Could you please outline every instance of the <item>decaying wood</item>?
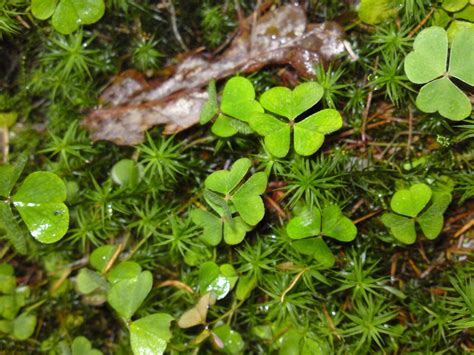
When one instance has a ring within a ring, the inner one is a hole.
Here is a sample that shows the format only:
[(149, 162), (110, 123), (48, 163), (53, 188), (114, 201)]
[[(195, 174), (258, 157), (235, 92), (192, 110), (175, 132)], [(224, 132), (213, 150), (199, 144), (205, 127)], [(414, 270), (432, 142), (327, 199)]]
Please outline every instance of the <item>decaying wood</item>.
[[(242, 32), (235, 36), (227, 49), (219, 56), (209, 61), (204, 55), (191, 55), (174, 68), (174, 72), (169, 79), (158, 83), (148, 82), (136, 72), (124, 72), (105, 90), (101, 97), (101, 107), (93, 111), (83, 120), (82, 125), (90, 131), (92, 140), (108, 140), (120, 145), (134, 145), (143, 141), (145, 131), (154, 125), (165, 124), (164, 134), (172, 134), (190, 127), (199, 121), (199, 113), (202, 105), (207, 99), (206, 85), (212, 79), (218, 80), (239, 73), (246, 73), (258, 70), (266, 65), (279, 64), (289, 64), (302, 76), (311, 77), (315, 75), (315, 66), (322, 61), (329, 61), (344, 51), (343, 31), (339, 25), (333, 22), (317, 24), (308, 24), (305, 12), (300, 6), (287, 5), (268, 12), (257, 20), (251, 31)], [(251, 24), (253, 16), (244, 20)]]

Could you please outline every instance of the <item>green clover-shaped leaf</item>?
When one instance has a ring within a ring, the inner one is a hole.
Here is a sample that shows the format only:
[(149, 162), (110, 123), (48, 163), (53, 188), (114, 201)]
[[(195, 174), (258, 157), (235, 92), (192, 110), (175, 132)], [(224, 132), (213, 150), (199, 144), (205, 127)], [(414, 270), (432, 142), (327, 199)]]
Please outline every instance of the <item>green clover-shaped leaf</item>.
[(400, 241), (405, 244), (413, 244), (416, 240), (416, 236), (415, 223), (414, 219), (402, 216), (392, 213), (385, 213), (381, 219), (384, 224), (390, 229), (394, 237)]
[(55, 174), (47, 172), (36, 172), (29, 175), (12, 198), (13, 204), (18, 211), (34, 238), (43, 243), (53, 243), (59, 240), (64, 236), (68, 229), (69, 223), (69, 214), (68, 209), (63, 202), (66, 200), (66, 187), (62, 180)]
[(128, 159), (123, 159), (114, 164), (111, 170), (111, 177), (113, 182), (123, 187), (129, 187), (131, 188), (136, 187), (142, 177), (143, 173), (143, 167), (135, 162), (134, 160)]
[(399, 214), (410, 217), (416, 217), (427, 204), (430, 200), (432, 195), (432, 191), (430, 187), (425, 184), (421, 183), (413, 185), (408, 189), (398, 190), (393, 196), (390, 204), (393, 211)]
[(117, 250), (119, 246), (113, 245), (105, 245), (95, 249), (91, 254), (89, 261), (92, 266), (99, 272), (103, 273), (108, 265), (109, 261), (110, 261)]
[(290, 238), (295, 239), (301, 239), (320, 235), (330, 237), (339, 241), (348, 242), (353, 240), (357, 233), (357, 229), (351, 220), (347, 217), (343, 215), (341, 209), (336, 205), (330, 205), (325, 207), (321, 214), (318, 209), (311, 209), (308, 207), (303, 208), (296, 217), (292, 218), (288, 224), (286, 229)]
[(270, 89), (263, 94), (260, 99), (261, 105), (267, 110), (271, 112), (284, 117), (290, 120), (294, 120), (299, 115), (305, 112), (317, 103), (322, 98), (324, 91), (321, 85), (315, 82), (308, 82), (296, 86), (294, 90), (284, 87), (275, 87)]
[(153, 282), (152, 274), (148, 271), (140, 272), (136, 277), (122, 280), (113, 285), (108, 292), (107, 298), (109, 303), (116, 312), (127, 320), (130, 320), (133, 315), (143, 302), (151, 290)]
[(427, 84), (421, 88), (416, 100), (417, 107), (422, 111), (432, 113), (437, 111), (444, 117), (454, 120), (461, 120), (469, 116), (472, 108), (468, 97), (451, 81), (450, 76), (458, 79), (469, 85), (474, 86), (474, 29), (464, 29), (457, 32), (453, 39), (448, 63), (448, 35), (443, 28), (434, 26), (421, 31), (415, 40), (413, 47), (414, 51), (408, 54), (405, 60), (405, 71), (409, 80), (417, 84)]
[(93, 348), (91, 343), (88, 339), (83, 336), (77, 336), (73, 341), (71, 345), (71, 355), (100, 355), (104, 354), (102, 352), (98, 350)]
[(247, 173), (251, 166), (251, 161), (246, 158), (241, 158), (234, 163), (229, 171), (225, 170), (216, 171), (210, 175), (206, 178), (205, 183), (206, 188), (219, 193), (224, 194), (228, 194), (240, 183)]
[(330, 267), (335, 263), (335, 258), (331, 251), (322, 238), (323, 235), (344, 242), (352, 241), (355, 237), (357, 233), (357, 229), (351, 220), (345, 216), (337, 205), (329, 205), (324, 208), (322, 213), (317, 209), (312, 209), (308, 207), (304, 207), (297, 212), (297, 216), (291, 219), (286, 228), (289, 237), (297, 240), (293, 243), (293, 247), (302, 254), (312, 256), (325, 267)]
[(221, 137), (230, 137), (240, 132), (246, 134), (250, 133), (247, 123), (254, 112), (264, 112), (261, 106), (255, 99), (255, 91), (251, 82), (247, 78), (236, 76), (227, 81), (223, 91), (220, 109), (217, 100), (215, 81), (210, 81), (208, 88), (208, 100), (203, 106), (200, 117), (200, 124), (204, 124), (210, 121), (217, 116), (217, 117), (211, 129), (214, 134)]
[(317, 209), (304, 208), (298, 215), (290, 220), (286, 228), (288, 235), (293, 239), (301, 239), (319, 235), (321, 232), (321, 212)]
[(323, 239), (322, 237), (317, 237), (313, 238), (307, 238), (295, 241), (292, 246), (301, 254), (311, 256), (320, 263), (323, 267), (332, 267), (335, 263), (336, 259), (334, 255)]
[[(385, 213), (380, 220), (388, 227), (395, 238), (405, 244), (413, 244), (416, 240), (416, 222), (419, 224), (423, 233), (427, 239), (434, 239), (441, 233), (444, 222), (443, 215), (451, 201), (451, 194), (443, 189), (433, 192), (431, 188), (424, 184), (416, 184), (407, 189), (399, 190), (393, 196), (391, 202), (391, 208), (395, 213), (389, 212)], [(431, 202), (431, 206), (426, 207)]]
[(250, 127), (264, 137), (265, 145), (270, 153), (279, 158), (285, 157), (288, 153), (290, 148), (291, 135), (291, 131), (294, 130), (294, 144), (296, 153), (306, 156), (314, 154), (320, 148), (324, 141), (324, 135), (334, 132), (342, 127), (342, 118), (336, 110), (330, 109), (326, 109), (316, 113), (297, 123), (294, 122), (295, 118), (302, 114), (317, 103), (323, 95), (323, 88), (318, 84), (313, 82), (309, 82), (298, 85), (292, 92), (290, 89), (282, 87), (276, 87), (269, 90), (263, 94), (260, 100), (263, 107), (269, 111), (287, 119), (289, 121), (285, 122), (281, 119), (265, 113), (254, 113), (250, 120)]
[(77, 288), (80, 293), (85, 295), (89, 294), (93, 292), (99, 288), (107, 289), (107, 283), (103, 277), (98, 273), (86, 268), (82, 268), (79, 272), (76, 280)]
[(231, 329), (229, 325), (225, 324), (220, 325), (213, 329), (214, 336), (216, 336), (220, 339), (219, 346), (221, 349), (221, 351), (227, 354), (241, 354), (245, 346), (245, 344), (240, 334), (237, 332)]
[(174, 319), (171, 315), (163, 313), (157, 313), (145, 317), (131, 323), (130, 326), (130, 341), (133, 353), (136, 355), (151, 354), (162, 355), (165, 351), (168, 343), (172, 336), (170, 329), (170, 322)]
[(348, 242), (354, 240), (357, 234), (357, 229), (352, 221), (348, 217), (344, 216), (340, 208), (336, 205), (330, 205), (323, 208), (322, 219), (322, 235), (327, 236), (342, 242)]
[(92, 24), (98, 21), (104, 15), (105, 9), (104, 0), (32, 0), (31, 7), (33, 16), (41, 20), (45, 20), (52, 16), (52, 23), (54, 28), (59, 32), (63, 34), (69, 34), (78, 29), (80, 25)]
[(16, 339), (21, 340), (25, 340), (29, 338), (34, 332), (36, 325), (37, 320), (35, 315), (24, 312), (13, 321), (13, 329), (12, 334)]
[(238, 277), (236, 271), (230, 264), (224, 264), (219, 267), (215, 262), (207, 262), (201, 265), (199, 273), (199, 287), (201, 294), (212, 292), (216, 295), (217, 300), (224, 298), (236, 284)]
[(443, 8), (447, 11), (451, 12), (455, 12), (459, 11), (465, 7), (469, 1), (470, 0), (443, 0), (442, 5)]
[(199, 238), (211, 246), (217, 246), (221, 242), (222, 238), (223, 228), (222, 224), (222, 220), (218, 217), (210, 212), (199, 209), (191, 210), (191, 218), (194, 223), (199, 226), (203, 228), (203, 232)]
[(448, 193), (438, 192), (434, 192), (432, 198), (432, 205), (424, 212), (417, 218), (419, 224), (423, 233), (427, 239), (435, 239), (441, 232), (443, 227), (444, 221), (443, 215), (447, 208), (451, 202), (452, 196)]
[(226, 115), (240, 120), (248, 123), (250, 116), (253, 112), (263, 112), (263, 110), (259, 103), (255, 99), (255, 91), (251, 82), (247, 78), (236, 76), (227, 81), (223, 91), (221, 105), (221, 111)]
[(244, 222), (250, 225), (256, 225), (264, 218), (265, 210), (263, 199), (259, 196), (265, 192), (267, 184), (267, 175), (263, 172), (258, 172), (250, 177), (230, 198), (235, 208)]
[[(191, 212), (191, 217), (194, 222), (203, 228), (203, 233), (200, 238), (210, 245), (214, 246), (219, 244), (223, 237), (227, 244), (237, 244), (241, 242), (247, 232), (263, 218), (265, 211), (263, 201), (260, 195), (264, 193), (267, 185), (267, 177), (264, 172), (259, 172), (250, 177), (246, 182), (242, 183), (245, 176), (250, 168), (251, 164), (250, 160), (246, 158), (241, 158), (234, 163), (230, 170), (222, 170), (212, 173), (205, 181), (206, 188), (204, 195), (207, 202), (218, 215), (202, 210), (195, 210)], [(236, 213), (240, 215), (233, 215)]]

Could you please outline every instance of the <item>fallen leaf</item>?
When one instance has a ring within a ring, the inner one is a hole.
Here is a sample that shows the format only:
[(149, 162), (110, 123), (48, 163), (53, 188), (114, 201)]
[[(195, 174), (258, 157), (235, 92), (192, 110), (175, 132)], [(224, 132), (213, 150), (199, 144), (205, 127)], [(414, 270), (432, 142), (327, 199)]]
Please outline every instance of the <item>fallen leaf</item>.
[[(90, 131), (92, 140), (108, 140), (120, 145), (134, 145), (143, 142), (145, 131), (153, 126), (161, 124), (165, 125), (164, 134), (173, 134), (188, 128), (199, 122), (199, 114), (208, 97), (205, 87), (211, 79), (218, 80), (239, 73), (246, 73), (256, 71), (265, 66), (273, 64), (289, 64), (302, 76), (311, 77), (315, 75), (314, 66), (322, 61), (330, 61), (345, 50), (343, 43), (343, 30), (337, 23), (329, 22), (318, 24), (308, 24), (305, 12), (301, 7), (294, 5), (287, 5), (268, 12), (257, 20), (251, 31), (241, 31), (232, 41), (229, 46), (223, 53), (212, 60), (207, 60), (203, 54), (190, 55), (174, 69), (174, 73), (169, 79), (159, 82), (148, 82), (138, 73), (131, 71), (124, 72), (105, 90), (100, 99), (101, 107), (91, 112), (82, 122), (82, 126)], [(251, 27), (253, 15), (246, 19), (242, 29)]]

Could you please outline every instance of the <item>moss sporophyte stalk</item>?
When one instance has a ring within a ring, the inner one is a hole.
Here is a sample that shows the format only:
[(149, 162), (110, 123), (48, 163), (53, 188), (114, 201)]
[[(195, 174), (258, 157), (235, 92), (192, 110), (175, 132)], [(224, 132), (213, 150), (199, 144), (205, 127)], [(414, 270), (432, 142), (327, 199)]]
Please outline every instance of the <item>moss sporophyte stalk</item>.
[(474, 79), (474, 4), (468, 0), (415, 0), (307, 1), (300, 4), (244, 0), (218, 1), (42, 0), (0, 1), (0, 133), (0, 353), (38, 354), (282, 354), (469, 353), (473, 351), (474, 299), (473, 263), (474, 133), (472, 98)]

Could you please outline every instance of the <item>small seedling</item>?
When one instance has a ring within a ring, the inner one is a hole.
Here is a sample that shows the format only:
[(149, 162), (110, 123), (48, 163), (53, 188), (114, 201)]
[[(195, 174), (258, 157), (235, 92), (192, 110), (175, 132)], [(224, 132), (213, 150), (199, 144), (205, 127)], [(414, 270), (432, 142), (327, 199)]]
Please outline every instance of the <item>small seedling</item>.
[(290, 220), (286, 228), (289, 237), (296, 240), (293, 244), (296, 250), (306, 255), (311, 255), (325, 267), (330, 267), (334, 265), (335, 258), (331, 251), (322, 238), (324, 236), (329, 237), (344, 242), (352, 241), (356, 237), (357, 229), (351, 220), (342, 214), (341, 209), (336, 205), (329, 205), (322, 210), (322, 214), (317, 208), (312, 209), (306, 206), (297, 208), (295, 212), (296, 216)]
[(32, 0), (31, 9), (33, 16), (41, 20), (46, 20), (52, 16), (52, 25), (57, 31), (63, 34), (69, 34), (78, 29), (80, 25), (85, 25), (92, 24), (100, 20), (104, 14), (105, 10), (105, 5), (103, 0)]
[(104, 245), (94, 250), (90, 257), (90, 264), (96, 271), (84, 267), (80, 270), (76, 279), (77, 290), (86, 297), (94, 299), (97, 305), (103, 304), (102, 298), (104, 294), (109, 304), (125, 322), (129, 328), (131, 346), (134, 354), (154, 353), (163, 354), (171, 337), (169, 328), (173, 317), (164, 313), (157, 313), (132, 321), (134, 315), (151, 291), (153, 283), (153, 277), (150, 271), (143, 271), (138, 263), (127, 261), (122, 262), (108, 270), (114, 261), (118, 247), (113, 245)]
[(421, 89), (416, 99), (416, 105), (421, 111), (429, 113), (439, 112), (442, 116), (452, 120), (461, 120), (470, 116), (472, 108), (470, 100), (462, 90), (454, 84), (451, 78), (458, 79), (470, 86), (474, 86), (474, 29), (465, 29), (456, 33), (452, 42), (448, 66), (448, 37), (446, 32), (443, 28), (434, 26), (421, 31), (414, 41), (414, 51), (408, 54), (405, 60), (405, 72), (410, 81), (417, 84), (425, 84)]
[[(398, 190), (393, 196), (390, 205), (393, 212), (387, 212), (382, 217), (382, 221), (391, 231), (394, 237), (405, 244), (413, 244), (416, 238), (415, 220), (420, 226), (422, 231), (426, 238), (430, 239), (435, 239), (441, 233), (444, 222), (443, 215), (451, 201), (451, 194), (445, 191), (434, 191), (426, 184), (421, 183), (412, 185), (409, 189)], [(426, 207), (431, 200), (431, 204), (427, 209)]]
[(200, 124), (206, 124), (217, 116), (211, 130), (216, 135), (222, 137), (231, 137), (239, 132), (248, 133), (249, 129), (243, 122), (249, 122), (251, 115), (255, 112), (263, 112), (261, 105), (255, 99), (255, 91), (253, 85), (248, 79), (236, 76), (228, 80), (224, 88), (220, 108), (218, 106), (215, 82), (211, 81), (208, 88), (209, 99), (202, 108), (200, 119)]
[(111, 170), (111, 177), (113, 182), (125, 188), (135, 188), (143, 177), (144, 171), (142, 164), (137, 164), (134, 160), (128, 159), (122, 159), (113, 166)]
[(268, 111), (277, 115), (283, 119), (264, 113), (254, 113), (250, 120), (250, 127), (264, 137), (265, 144), (270, 153), (279, 158), (285, 157), (290, 149), (291, 132), (294, 131), (294, 144), (296, 153), (305, 156), (313, 155), (323, 144), (325, 135), (334, 132), (342, 127), (342, 117), (335, 109), (325, 109), (311, 115), (300, 122), (296, 122), (296, 118), (315, 105), (322, 98), (324, 90), (317, 82), (307, 82), (297, 86), (293, 91), (285, 87), (275, 87), (265, 92), (260, 99), (261, 105)]
[(240, 243), (248, 232), (263, 219), (265, 212), (263, 201), (260, 195), (264, 193), (267, 185), (267, 175), (263, 172), (259, 172), (251, 176), (246, 182), (242, 183), (244, 178), (251, 166), (250, 160), (246, 158), (241, 158), (235, 162), (229, 171), (225, 170), (217, 171), (208, 176), (205, 182), (206, 189), (204, 193), (204, 197), (209, 205), (218, 215), (218, 216), (210, 212), (198, 209), (192, 211), (191, 214), (193, 221), (204, 229), (201, 239), (212, 246), (218, 245), (221, 241), (223, 236), (225, 243), (233, 245)]
[(7, 199), (0, 202), (0, 222), (5, 230), (10, 240), (15, 240), (14, 245), (23, 252), (26, 247), (22, 235), (21, 229), (16, 223), (9, 204), (12, 204), (16, 209), (32, 235), (39, 242), (48, 244), (56, 242), (62, 238), (68, 230), (69, 224), (69, 212), (67, 206), (63, 203), (66, 199), (66, 187), (64, 183), (58, 176), (53, 173), (47, 172), (35, 172), (27, 176), (26, 178), (17, 190), (15, 194), (11, 195), (12, 190), (20, 175), (27, 160), (22, 160), (16, 166), (6, 165), (0, 166), (0, 196)]

